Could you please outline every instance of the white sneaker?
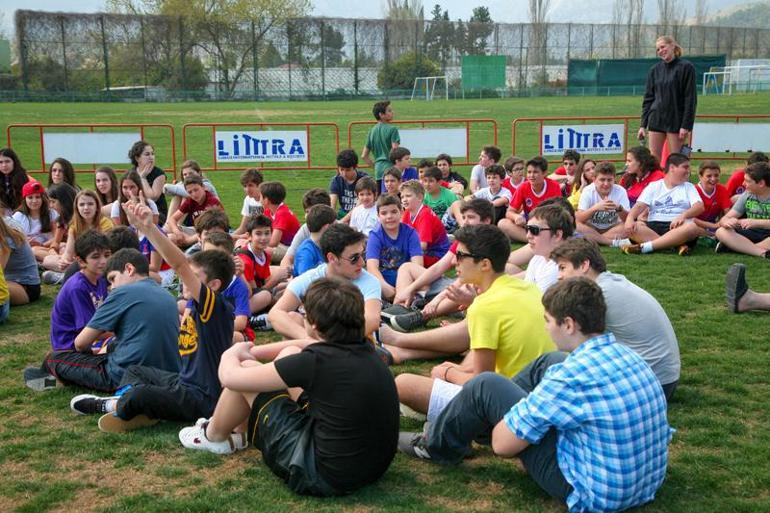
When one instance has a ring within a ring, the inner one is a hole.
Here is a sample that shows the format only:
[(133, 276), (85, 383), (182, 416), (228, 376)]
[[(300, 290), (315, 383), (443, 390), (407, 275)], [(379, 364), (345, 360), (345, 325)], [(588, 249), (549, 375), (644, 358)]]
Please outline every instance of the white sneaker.
[[(248, 442), (247, 437), (245, 432), (241, 433), (232, 432), (230, 436), (236, 451), (243, 450), (248, 447)], [(200, 418), (195, 421), (195, 426), (199, 427), (207, 423), (208, 423), (209, 419), (205, 418)]]
[(207, 439), (205, 435), (205, 429), (208, 424), (208, 420), (200, 421), (203, 419), (199, 419), (194, 426), (183, 428), (179, 433), (179, 439), (181, 443), (185, 448), (201, 450), (205, 450), (217, 454), (225, 455), (234, 453), (238, 449), (231, 435), (225, 441), (219, 442), (213, 442)]

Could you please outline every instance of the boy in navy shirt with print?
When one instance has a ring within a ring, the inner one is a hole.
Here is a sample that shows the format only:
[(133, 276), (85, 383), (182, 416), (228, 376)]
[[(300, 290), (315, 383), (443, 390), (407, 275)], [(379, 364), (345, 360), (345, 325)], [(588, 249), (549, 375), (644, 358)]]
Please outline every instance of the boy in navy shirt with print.
[(101, 397), (85, 394), (74, 397), (70, 404), (72, 410), (80, 414), (103, 413), (99, 421), (99, 429), (106, 432), (121, 432), (156, 423), (160, 419), (188, 421), (211, 414), (222, 389), (216, 372), (222, 353), (231, 346), (233, 334), (233, 312), (231, 304), (218, 294), (232, 280), (234, 265), (232, 258), (220, 251), (201, 251), (192, 256), (189, 262), (183, 253), (153, 224), (151, 209), (134, 199), (124, 203), (124, 209), (132, 224), (140, 229), (177, 272), (184, 286), (185, 298), (194, 300), (192, 312), (183, 322), (178, 339), (178, 349), (181, 360), (181, 370), (179, 374), (145, 366), (132, 365), (125, 371), (116, 395), (111, 397)]

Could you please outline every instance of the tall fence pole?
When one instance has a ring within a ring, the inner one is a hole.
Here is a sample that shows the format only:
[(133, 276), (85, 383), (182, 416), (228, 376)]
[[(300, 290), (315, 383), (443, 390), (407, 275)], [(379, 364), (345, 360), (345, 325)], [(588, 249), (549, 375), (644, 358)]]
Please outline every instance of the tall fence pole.
[(140, 30), (142, 53), (143, 81), (143, 84), (146, 88), (148, 84), (147, 75), (148, 77), (147, 66), (147, 56), (146, 52), (145, 31), (144, 18), (140, 16)]
[(259, 96), (258, 73), (258, 54), (255, 21), (251, 19), (251, 34), (252, 56), (252, 69), (253, 89), (254, 101), (257, 101)]
[(353, 53), (354, 60), (353, 64), (354, 80), (354, 89), (357, 96), (359, 93), (359, 74), (358, 51), (357, 23), (355, 19), (353, 23), (354, 45), (354, 55)]
[(180, 69), (182, 90), (186, 92), (188, 88), (189, 81), (188, 83), (185, 60), (186, 56), (184, 37), (184, 24), (183, 17), (179, 16), (178, 22), (179, 36)]
[(320, 21), (320, 31), (321, 53), (321, 78), (322, 96), (325, 100), (326, 96), (325, 71), (325, 56), (326, 52), (325, 37), (325, 26), (323, 21)]
[(66, 41), (64, 23), (64, 19), (61, 15), (59, 18), (62, 52), (63, 65), (64, 79), (64, 85), (65, 91), (69, 91), (69, 82), (67, 62), (66, 45)]
[(105, 85), (105, 89), (109, 96), (110, 94), (110, 87), (109, 64), (108, 47), (104, 24), (104, 17), (102, 14), (99, 18), (101, 33), (102, 46), (104, 63)]

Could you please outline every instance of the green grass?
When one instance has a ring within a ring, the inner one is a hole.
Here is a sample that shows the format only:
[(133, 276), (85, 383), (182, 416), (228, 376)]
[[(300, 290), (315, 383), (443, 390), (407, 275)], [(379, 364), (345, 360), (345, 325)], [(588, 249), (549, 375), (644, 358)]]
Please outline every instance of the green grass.
[[(443, 468), (397, 456), (383, 480), (349, 497), (323, 500), (293, 496), (261, 462), (258, 451), (250, 450), (227, 459), (183, 450), (176, 437), (179, 426), (170, 422), (125, 436), (104, 435), (97, 430), (95, 419), (73, 416), (67, 402), (79, 389), (61, 389), (37, 395), (21, 384), (21, 369), (40, 360), (48, 347), (49, 314), (56, 289), (45, 286), (43, 298), (35, 305), (13, 309), (10, 321), (0, 328), (0, 499), (0, 511), (265, 511), (533, 511), (561, 511), (510, 462), (493, 458), (487, 449), (479, 449), (477, 457), (455, 468)], [(665, 253), (642, 257), (604, 250), (611, 270), (622, 273), (652, 293), (667, 310), (679, 338), (683, 368), (680, 386), (669, 410), (670, 422), (677, 430), (672, 443), (668, 476), (654, 503), (642, 509), (651, 512), (758, 512), (770, 510), (770, 405), (770, 354), (766, 313), (730, 314), (723, 305), (724, 270), (733, 262), (746, 262), (751, 285), (760, 290), (770, 290), (767, 262), (744, 256), (716, 254), (700, 247), (688, 259)], [(344, 135), (348, 121), (369, 118), (370, 102), (247, 104), (5, 104), (0, 111), (0, 127), (10, 123), (97, 122), (171, 123), (178, 129), (187, 122), (236, 121), (300, 121), (308, 119), (338, 122)], [(499, 142), (506, 154), (510, 149), (510, 120), (524, 116), (619, 115), (638, 113), (640, 98), (549, 98), (543, 99), (479, 100), (425, 103), (396, 102), (395, 107), (399, 119), (454, 117), (495, 118), (500, 129)], [(699, 113), (770, 113), (770, 95), (701, 98)], [(297, 213), (302, 192), (312, 186), (327, 186), (331, 171), (279, 171), (267, 172), (268, 178), (284, 180), (290, 192), (289, 204)], [(211, 172), (231, 217), (237, 219), (242, 197), (236, 172)], [(26, 162), (34, 162), (34, 149), (30, 139), (16, 145)], [(334, 148), (318, 147), (323, 165), (334, 164)], [(407, 369), (427, 372), (433, 361), (394, 368), (396, 374)], [(403, 419), (402, 429), (417, 429), (418, 424)], [(91, 183), (89, 175), (78, 175), (82, 184)], [(534, 137), (530, 137), (530, 151), (534, 153)], [(361, 138), (353, 146), (360, 150)]]

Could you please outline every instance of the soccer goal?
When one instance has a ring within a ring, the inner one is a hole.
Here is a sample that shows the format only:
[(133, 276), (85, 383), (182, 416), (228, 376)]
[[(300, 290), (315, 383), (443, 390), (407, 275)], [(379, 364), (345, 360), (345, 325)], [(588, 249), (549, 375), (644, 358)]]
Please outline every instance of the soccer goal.
[(703, 74), (702, 85), (702, 93), (704, 96), (709, 94), (716, 95), (731, 95), (733, 83), (731, 79), (731, 71), (710, 71)]
[[(414, 82), (411, 100), (420, 99), (424, 99), (431, 102), (435, 97), (437, 84), (443, 81), (443, 98), (448, 100), (448, 82), (446, 76), (429, 76), (425, 77), (416, 77)], [(439, 97), (441, 97), (441, 87), (439, 87)]]

